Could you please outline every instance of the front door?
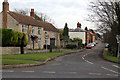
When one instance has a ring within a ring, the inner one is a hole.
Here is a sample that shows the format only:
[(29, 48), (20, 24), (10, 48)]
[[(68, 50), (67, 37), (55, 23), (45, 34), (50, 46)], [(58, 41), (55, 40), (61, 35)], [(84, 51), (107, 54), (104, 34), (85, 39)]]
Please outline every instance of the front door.
[(55, 47), (55, 38), (50, 38), (50, 45), (51, 47)]

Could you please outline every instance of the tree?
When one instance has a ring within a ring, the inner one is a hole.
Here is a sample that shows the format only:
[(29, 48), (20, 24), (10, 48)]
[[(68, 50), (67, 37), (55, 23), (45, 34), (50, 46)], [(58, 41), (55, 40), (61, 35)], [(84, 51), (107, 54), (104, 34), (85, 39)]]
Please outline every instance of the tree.
[(63, 30), (63, 33), (62, 36), (63, 34), (63, 38), (66, 42), (67, 40), (68, 42), (69, 36), (68, 32), (69, 34), (69, 29), (67, 23), (65, 23), (65, 26)]
[(85, 27), (85, 30), (88, 31), (88, 29), (89, 28)]
[[(40, 12), (37, 12), (36, 10), (35, 15), (35, 19), (40, 21), (47, 22), (54, 24), (55, 24), (55, 21), (53, 20), (48, 16), (44, 13)], [(28, 16), (30, 12), (30, 10), (28, 9), (14, 9), (14, 11), (18, 13), (23, 15), (27, 15)]]
[(104, 40), (110, 44), (111, 51), (109, 52), (113, 53), (114, 56), (116, 56), (117, 48), (117, 44), (116, 35), (119, 34), (120, 34), (120, 1), (116, 2), (116, 0), (109, 0), (106, 2), (107, 1), (102, 1), (102, 2), (99, 0), (96, 2), (91, 2), (90, 6), (89, 10), (90, 8), (90, 11), (94, 14), (89, 15), (89, 21), (91, 21), (95, 23), (96, 23), (96, 24), (98, 27), (97, 31), (101, 33), (107, 33), (108, 37), (109, 38), (104, 38), (108, 40)]

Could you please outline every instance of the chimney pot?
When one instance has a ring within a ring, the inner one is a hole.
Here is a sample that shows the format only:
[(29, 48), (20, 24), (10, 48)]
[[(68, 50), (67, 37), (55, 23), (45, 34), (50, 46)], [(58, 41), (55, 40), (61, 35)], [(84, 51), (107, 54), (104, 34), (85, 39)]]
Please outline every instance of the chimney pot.
[(4, 2), (8, 2), (8, 0), (4, 0)]
[(30, 15), (31, 17), (35, 17), (34, 10), (35, 9), (31, 9)]

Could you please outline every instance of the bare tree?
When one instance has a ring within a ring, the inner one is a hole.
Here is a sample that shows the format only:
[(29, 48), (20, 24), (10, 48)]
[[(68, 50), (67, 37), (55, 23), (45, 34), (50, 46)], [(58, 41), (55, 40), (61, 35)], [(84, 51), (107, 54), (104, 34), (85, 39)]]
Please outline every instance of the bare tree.
[[(36, 10), (35, 15), (35, 19), (45, 22), (49, 22), (50, 23), (55, 24), (55, 21), (53, 20), (48, 16), (44, 13), (40, 12), (37, 12)], [(26, 8), (27, 9), (14, 9), (15, 12), (25, 15), (29, 15), (30, 11), (30, 10)]]
[(120, 1), (112, 0), (103, 1), (97, 0), (97, 2), (92, 2), (91, 1), (89, 10), (93, 13), (89, 15), (89, 21), (91, 21), (95, 23), (96, 23), (96, 24), (98, 27), (97, 31), (102, 32), (100, 33), (105, 33), (107, 34), (107, 38), (104, 39), (106, 39), (105, 41), (109, 43), (111, 47), (110, 52), (113, 53), (114, 56), (116, 56), (117, 46), (116, 35), (119, 34), (120, 34)]

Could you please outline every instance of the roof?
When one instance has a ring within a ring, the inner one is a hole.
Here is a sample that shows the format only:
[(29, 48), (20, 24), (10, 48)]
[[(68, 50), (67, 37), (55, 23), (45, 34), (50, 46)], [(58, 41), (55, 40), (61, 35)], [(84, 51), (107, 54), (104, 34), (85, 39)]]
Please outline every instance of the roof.
[(43, 27), (46, 31), (49, 31), (58, 32), (58, 29), (56, 28), (50, 23), (45, 22), (41, 21), (35, 20), (33, 17), (24, 15), (10, 11), (7, 13), (12, 16), (15, 20), (22, 24), (30, 25), (39, 27)]
[(78, 28), (75, 29), (70, 32), (86, 32), (86, 31), (78, 27)]

